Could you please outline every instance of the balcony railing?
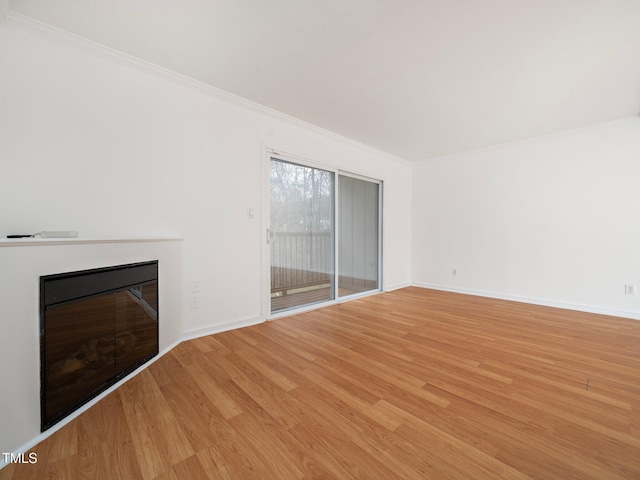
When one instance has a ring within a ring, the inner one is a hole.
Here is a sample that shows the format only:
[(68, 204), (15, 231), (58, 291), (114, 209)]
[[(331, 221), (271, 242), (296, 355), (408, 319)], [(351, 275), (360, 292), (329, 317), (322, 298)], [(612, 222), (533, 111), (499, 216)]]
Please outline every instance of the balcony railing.
[(271, 290), (272, 294), (278, 293), (286, 295), (288, 291), (308, 287), (330, 284), (334, 266), (333, 259), (333, 239), (332, 232), (277, 232), (271, 242)]

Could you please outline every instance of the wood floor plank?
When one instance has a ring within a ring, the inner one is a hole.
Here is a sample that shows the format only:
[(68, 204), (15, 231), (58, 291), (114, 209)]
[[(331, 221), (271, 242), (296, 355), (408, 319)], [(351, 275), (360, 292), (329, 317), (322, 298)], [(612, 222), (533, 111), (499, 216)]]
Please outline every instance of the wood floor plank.
[(191, 447), (175, 416), (176, 412), (172, 411), (148, 369), (143, 371), (120, 387), (119, 392), (122, 397), (123, 412), (134, 440), (133, 447), (139, 462), (144, 479), (152, 479), (167, 470), (175, 463), (179, 462), (195, 453)]
[(78, 446), (78, 466), (83, 478), (91, 479), (138, 478), (143, 477), (137, 457), (133, 439), (123, 411), (122, 398), (118, 392), (113, 392), (100, 402), (100, 408), (92, 408), (82, 414), (77, 420)]
[(439, 291), (409, 287), (182, 343), (31, 450), (39, 456), (36, 464), (11, 464), (0, 470), (0, 480), (53, 478), (88, 479), (141, 478), (146, 480), (275, 478), (289, 480), (378, 478), (411, 480), (536, 479), (632, 480), (640, 477), (640, 321)]
[(194, 479), (204, 479), (208, 476), (198, 457), (195, 454), (173, 465), (169, 471), (155, 478), (155, 480), (171, 480)]
[(424, 478), (451, 478), (447, 476), (435, 476), (437, 470), (431, 465), (423, 461), (422, 457), (423, 449), (419, 446), (410, 444), (404, 441), (392, 432), (374, 422), (370, 422), (368, 418), (360, 412), (356, 411), (340, 400), (333, 397), (328, 392), (313, 386), (311, 389), (299, 388), (294, 392), (297, 397), (307, 404), (314, 414), (310, 421), (319, 425), (325, 433), (325, 437), (337, 445), (341, 445), (348, 440), (355, 444), (371, 458), (384, 459), (383, 463), (396, 472), (403, 478), (411, 479)]
[(298, 461), (292, 461), (291, 458), (296, 450), (299, 450), (299, 446), (293, 442), (284, 443), (282, 439), (289, 437), (284, 432), (285, 428), (265, 415), (257, 415), (253, 412), (246, 412), (231, 419), (229, 423), (237, 431), (241, 433), (254, 452), (259, 452), (263, 457), (263, 462), (269, 465), (270, 478), (283, 478), (300, 479), (304, 478), (303, 465), (298, 465)]
[(456, 472), (457, 478), (503, 478), (529, 480), (529, 476), (512, 468), (461, 439), (444, 431), (400, 408), (389, 402), (382, 400), (379, 407), (403, 419), (402, 425), (418, 433), (423, 440), (414, 442), (427, 446), (431, 451), (442, 452), (440, 456), (449, 466), (449, 471)]
[(249, 366), (245, 364), (242, 367), (238, 365), (238, 361), (239, 357), (231, 358), (233, 354), (231, 354), (219, 360), (221, 366), (231, 373), (233, 377), (232, 381), (249, 397), (272, 417), (284, 427), (288, 428), (300, 422), (300, 418), (294, 408), (287, 408), (287, 402), (282, 400), (287, 394), (283, 391), (279, 392), (266, 386), (260, 382), (256, 382), (252, 377), (257, 371), (249, 372)]

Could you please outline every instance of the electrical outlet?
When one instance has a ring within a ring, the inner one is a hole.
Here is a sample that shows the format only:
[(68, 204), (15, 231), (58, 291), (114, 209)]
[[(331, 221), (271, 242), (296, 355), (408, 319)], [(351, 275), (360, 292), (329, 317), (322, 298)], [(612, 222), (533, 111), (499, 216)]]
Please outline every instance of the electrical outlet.
[(457, 276), (457, 270), (456, 268), (452, 268), (451, 273), (452, 276)]
[(191, 293), (199, 293), (200, 291), (200, 281), (198, 280), (193, 280), (191, 283)]
[(192, 309), (196, 309), (200, 308), (200, 302), (199, 295), (196, 294), (192, 294), (190, 297), (190, 308)]
[(625, 294), (635, 296), (636, 294), (636, 286), (632, 284), (626, 284), (625, 287)]

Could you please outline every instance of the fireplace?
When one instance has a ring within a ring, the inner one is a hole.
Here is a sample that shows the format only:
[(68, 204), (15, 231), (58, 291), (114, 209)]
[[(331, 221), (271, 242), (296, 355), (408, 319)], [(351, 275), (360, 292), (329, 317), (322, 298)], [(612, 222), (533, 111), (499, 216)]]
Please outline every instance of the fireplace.
[(148, 262), (44, 276), (40, 278), (41, 430), (46, 430), (153, 357), (158, 354), (158, 261)]

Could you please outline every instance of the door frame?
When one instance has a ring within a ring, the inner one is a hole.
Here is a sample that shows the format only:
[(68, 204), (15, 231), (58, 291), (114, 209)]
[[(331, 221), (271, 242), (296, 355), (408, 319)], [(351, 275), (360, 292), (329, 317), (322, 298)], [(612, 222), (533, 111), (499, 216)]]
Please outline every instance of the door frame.
[[(262, 247), (262, 290), (261, 313), (262, 318), (270, 320), (292, 315), (379, 293), (383, 292), (383, 203), (384, 179), (379, 179), (369, 175), (352, 172), (299, 155), (288, 153), (283, 149), (263, 144), (262, 153), (262, 222), (260, 235)], [(333, 201), (334, 219), (333, 245), (334, 251), (334, 274), (335, 298), (324, 302), (307, 305), (274, 313), (271, 312), (271, 270), (270, 247), (268, 240), (270, 221), (270, 179), (271, 157), (287, 162), (328, 171), (334, 173), (334, 197)], [(338, 290), (339, 258), (338, 242), (339, 238), (339, 175), (360, 179), (378, 184), (378, 289), (341, 297)]]

